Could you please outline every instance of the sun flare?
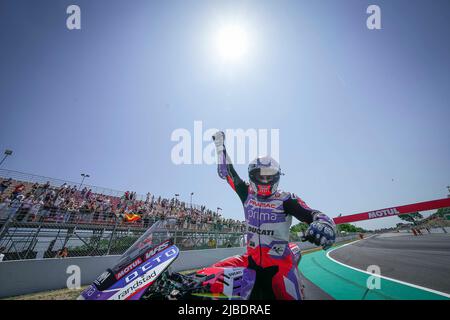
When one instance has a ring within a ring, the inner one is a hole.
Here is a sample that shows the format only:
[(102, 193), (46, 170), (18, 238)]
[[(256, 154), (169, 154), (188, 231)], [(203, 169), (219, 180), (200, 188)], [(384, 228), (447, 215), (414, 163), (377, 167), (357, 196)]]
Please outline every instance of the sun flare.
[(241, 61), (248, 52), (249, 46), (249, 36), (247, 31), (241, 26), (236, 24), (223, 26), (218, 30), (215, 39), (217, 52), (222, 60), (229, 62)]

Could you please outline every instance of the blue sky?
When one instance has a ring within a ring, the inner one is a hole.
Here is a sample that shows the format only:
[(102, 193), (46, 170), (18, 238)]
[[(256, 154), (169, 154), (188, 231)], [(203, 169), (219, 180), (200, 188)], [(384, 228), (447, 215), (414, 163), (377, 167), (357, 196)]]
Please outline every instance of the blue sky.
[[(215, 165), (173, 165), (170, 156), (175, 143), (170, 140), (171, 133), (180, 127), (193, 131), (194, 120), (202, 120), (204, 128), (280, 129), (280, 162), (285, 173), (280, 184), (281, 189), (299, 194), (310, 206), (334, 216), (445, 197), (450, 180), (449, 122), (450, 116), (450, 2), (446, 0), (346, 1), (141, 1), (48, 1), (3, 0), (0, 4), (0, 106), (1, 110), (0, 149), (12, 148), (15, 154), (4, 164), (3, 168), (77, 181), (81, 172), (91, 173), (88, 183), (121, 190), (131, 189), (143, 194), (148, 191), (168, 197), (178, 192), (185, 201), (194, 192), (194, 202), (204, 204), (213, 209), (220, 205), (225, 216), (242, 219), (243, 214), (239, 199), (217, 175)], [(221, 64), (213, 47), (213, 36), (218, 24), (236, 20), (250, 31), (251, 49), (246, 57), (234, 64)], [(379, 4), (382, 14), (382, 30), (367, 30), (365, 9), (371, 4)], [(69, 31), (66, 27), (66, 7), (74, 3), (81, 7), (82, 30)], [(394, 225), (400, 219), (393, 217), (357, 224), (368, 229)], [(238, 165), (237, 171), (245, 178), (246, 165)]]

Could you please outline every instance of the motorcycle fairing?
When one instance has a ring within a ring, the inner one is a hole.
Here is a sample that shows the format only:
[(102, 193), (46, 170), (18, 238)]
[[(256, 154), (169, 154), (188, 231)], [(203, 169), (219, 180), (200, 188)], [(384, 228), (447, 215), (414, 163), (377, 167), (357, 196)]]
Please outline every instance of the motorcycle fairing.
[(213, 276), (208, 281), (203, 282), (203, 286), (209, 286), (211, 294), (210, 298), (216, 299), (239, 300), (247, 300), (251, 294), (255, 279), (255, 271), (244, 267), (208, 267), (198, 271), (196, 274), (206, 276)]
[(174, 245), (170, 246), (170, 247), (151, 257), (128, 272), (127, 275), (122, 277), (106, 289), (102, 290), (98, 289), (98, 283), (100, 283), (106, 279), (115, 279), (112, 270), (107, 270), (91, 285), (81, 294), (80, 298), (88, 300), (139, 300), (145, 291), (169, 266), (179, 255), (179, 249)]

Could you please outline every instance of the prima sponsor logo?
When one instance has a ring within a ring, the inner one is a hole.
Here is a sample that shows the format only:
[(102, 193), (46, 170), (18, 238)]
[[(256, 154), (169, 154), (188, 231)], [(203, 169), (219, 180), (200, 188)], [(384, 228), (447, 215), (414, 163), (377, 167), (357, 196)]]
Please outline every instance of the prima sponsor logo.
[(383, 217), (397, 215), (400, 213), (396, 208), (388, 208), (390, 209), (386, 209), (374, 211), (368, 213), (368, 219), (378, 218)]
[(142, 259), (140, 258), (138, 258), (130, 264), (124, 268), (115, 275), (115, 277), (118, 281), (120, 279), (129, 272), (136, 267), (142, 263)]
[[(249, 210), (248, 213), (248, 218), (251, 219), (256, 219), (260, 222), (276, 222), (277, 220), (277, 215), (276, 213), (266, 212), (258, 212), (253, 210)], [(276, 207), (272, 207), (270, 208), (274, 208)]]

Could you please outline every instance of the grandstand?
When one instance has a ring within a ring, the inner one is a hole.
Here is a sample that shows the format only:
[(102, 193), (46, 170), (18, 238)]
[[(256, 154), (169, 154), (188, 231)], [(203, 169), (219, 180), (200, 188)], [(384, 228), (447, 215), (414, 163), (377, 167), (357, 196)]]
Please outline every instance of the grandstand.
[(171, 235), (182, 250), (193, 249), (241, 246), (246, 223), (226, 218), (202, 205), (188, 204), (175, 198), (169, 199), (154, 196), (148, 193), (145, 197), (130, 191), (120, 191), (29, 174), (8, 170), (0, 169), (0, 248), (5, 255), (5, 260), (59, 257), (62, 251), (66, 251), (68, 256), (81, 256), (121, 254), (149, 227), (157, 220), (169, 218), (177, 220)]

